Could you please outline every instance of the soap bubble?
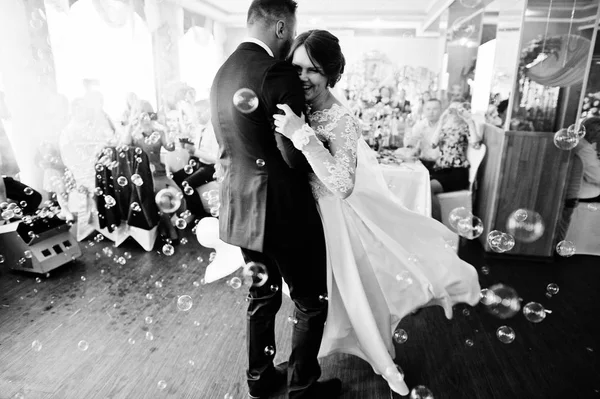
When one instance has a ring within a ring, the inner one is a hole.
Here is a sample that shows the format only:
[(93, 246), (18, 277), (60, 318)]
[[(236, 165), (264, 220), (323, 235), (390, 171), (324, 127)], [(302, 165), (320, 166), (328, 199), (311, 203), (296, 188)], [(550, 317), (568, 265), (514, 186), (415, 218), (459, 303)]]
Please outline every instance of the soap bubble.
[(573, 242), (564, 240), (558, 243), (556, 247), (556, 251), (560, 256), (564, 257), (568, 257), (573, 256), (576, 252), (576, 248)]
[(562, 129), (555, 133), (554, 138), (554, 143), (556, 147), (562, 150), (566, 151), (571, 150), (576, 147), (579, 141), (578, 135), (573, 132), (569, 133), (568, 129)]
[(134, 185), (138, 186), (138, 187), (143, 185), (143, 180), (139, 174), (134, 174), (131, 176), (131, 180)]
[(192, 298), (188, 295), (183, 295), (178, 298), (177, 305), (178, 309), (182, 311), (189, 311), (191, 308), (193, 304)]
[(581, 123), (576, 123), (578, 124), (573, 124), (568, 127), (567, 129), (567, 133), (575, 136), (579, 139), (582, 139), (586, 134), (586, 130), (585, 126)]
[(491, 249), (495, 252), (499, 253), (503, 253), (508, 251), (512, 249), (515, 244), (515, 239), (510, 234), (498, 231), (499, 230), (493, 230), (488, 234), (487, 239)]
[(158, 207), (162, 212), (167, 213), (171, 213), (175, 211), (180, 207), (181, 203), (180, 192), (171, 187), (160, 190), (156, 195), (155, 200)]
[(550, 295), (556, 295), (559, 291), (559, 286), (555, 283), (549, 283), (547, 287), (547, 293)]
[(256, 287), (260, 287), (264, 285), (268, 279), (268, 275), (266, 266), (264, 264), (256, 262), (250, 262), (243, 266), (243, 275), (248, 279), (252, 286)]
[(165, 244), (162, 248), (162, 252), (167, 256), (172, 256), (174, 253), (174, 247), (170, 244)]
[(459, 235), (466, 238), (470, 240), (474, 239), (478, 237), (482, 234), (483, 230), (483, 224), (480, 218), (474, 216), (470, 216), (459, 220), (457, 224), (457, 231)]
[(512, 288), (503, 284), (496, 284), (486, 289), (481, 290), (481, 298), (480, 302), (484, 305), (489, 313), (501, 319), (506, 319), (514, 316), (521, 308), (520, 299), (516, 291)]
[(407, 332), (403, 329), (396, 329), (393, 334), (393, 341), (399, 344), (405, 343), (408, 340), (408, 336)]
[(496, 334), (497, 338), (503, 343), (507, 344), (513, 342), (516, 336), (514, 330), (510, 327), (506, 326), (502, 326), (497, 329)]
[(232, 279), (228, 281), (228, 285), (235, 289), (237, 289), (241, 287), (242, 285), (241, 279), (237, 277), (233, 277)]
[(119, 176), (117, 179), (117, 184), (122, 187), (126, 186), (128, 185), (128, 181), (126, 177), (124, 176)]
[(42, 347), (42, 345), (40, 341), (36, 340), (32, 342), (32, 349), (37, 352), (41, 351)]
[(464, 207), (458, 207), (460, 208), (456, 208), (451, 211), (448, 217), (449, 224), (456, 230), (459, 221), (466, 218), (471, 217), (472, 215), (470, 211)]
[(259, 101), (257, 96), (255, 92), (250, 89), (246, 88), (242, 88), (235, 93), (233, 97), (233, 103), (236, 108), (241, 112), (246, 114), (255, 111), (259, 105)]
[(433, 393), (432, 393), (430, 389), (422, 385), (419, 385), (411, 390), (410, 395), (410, 399), (434, 399)]
[[(544, 234), (545, 228), (544, 223), (540, 214), (532, 210), (518, 209), (510, 215), (507, 221), (507, 232), (511, 234), (514, 238), (516, 240), (526, 243), (531, 243), (536, 241)], [(526, 217), (523, 218), (524, 213), (526, 213)]]
[(523, 308), (523, 313), (526, 319), (531, 322), (535, 323), (539, 323), (545, 319), (547, 313), (552, 313), (545, 309), (543, 305), (535, 302), (528, 302)]
[(89, 345), (87, 341), (81, 340), (78, 344), (78, 349), (82, 351), (86, 351), (89, 347)]
[(270, 356), (274, 356), (275, 354), (275, 350), (273, 346), (266, 346), (264, 350), (265, 355)]

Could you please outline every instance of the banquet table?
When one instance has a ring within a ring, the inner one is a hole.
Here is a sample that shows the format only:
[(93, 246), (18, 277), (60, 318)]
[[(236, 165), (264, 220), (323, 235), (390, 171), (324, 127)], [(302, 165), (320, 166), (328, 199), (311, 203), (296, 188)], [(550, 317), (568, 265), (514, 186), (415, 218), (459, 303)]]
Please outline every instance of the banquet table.
[(420, 161), (408, 162), (402, 161), (389, 154), (381, 154), (379, 157), (380, 165), (389, 188), (406, 208), (427, 216), (431, 216), (431, 197), (429, 173), (425, 167)]

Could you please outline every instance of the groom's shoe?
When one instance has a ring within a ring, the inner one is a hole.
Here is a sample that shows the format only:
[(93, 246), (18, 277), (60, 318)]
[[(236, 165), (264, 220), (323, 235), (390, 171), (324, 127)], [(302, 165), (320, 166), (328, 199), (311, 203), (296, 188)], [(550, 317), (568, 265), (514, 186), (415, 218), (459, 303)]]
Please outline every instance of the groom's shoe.
[(319, 399), (333, 399), (339, 397), (342, 391), (342, 384), (340, 380), (336, 378), (333, 378), (328, 380), (323, 381), (319, 381), (315, 384), (314, 391), (314, 395), (311, 395), (310, 398)]
[(263, 388), (260, 390), (253, 390), (251, 389), (248, 393), (248, 398), (253, 399), (266, 399), (270, 397), (274, 394), (284, 389), (287, 385), (287, 362), (275, 366), (275, 370), (274, 375), (269, 383), (267, 387)]

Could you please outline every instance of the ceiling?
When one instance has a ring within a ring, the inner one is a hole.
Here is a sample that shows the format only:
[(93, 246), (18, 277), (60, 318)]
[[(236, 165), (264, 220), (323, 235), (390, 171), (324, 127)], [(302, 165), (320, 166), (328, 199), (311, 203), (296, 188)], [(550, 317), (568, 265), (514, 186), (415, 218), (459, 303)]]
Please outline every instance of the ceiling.
[[(473, 16), (485, 8), (484, 22), (493, 23), (498, 14), (499, 8), (506, 12), (514, 10), (516, 14), (522, 13), (523, 2), (515, 0), (435, 0), (296, 0), (299, 6), (297, 11), (300, 31), (317, 27), (325, 29), (386, 30), (398, 32), (407, 31), (419, 36), (438, 36), (444, 27), (443, 14), (455, 1), (472, 5)], [(167, 0), (179, 4), (187, 9), (209, 17), (230, 27), (244, 27), (248, 8), (252, 0)], [(585, 15), (594, 14), (599, 0), (552, 0), (552, 18), (568, 21), (574, 6)], [(550, 0), (528, 0), (527, 15), (534, 18), (539, 14), (540, 18), (546, 19)]]
[[(455, 0), (297, 0), (299, 25), (306, 27), (317, 26), (326, 28), (377, 29), (411, 29), (420, 34), (424, 33)], [(229, 26), (245, 26), (246, 12), (252, 0), (170, 0), (181, 4), (186, 8), (202, 13)]]

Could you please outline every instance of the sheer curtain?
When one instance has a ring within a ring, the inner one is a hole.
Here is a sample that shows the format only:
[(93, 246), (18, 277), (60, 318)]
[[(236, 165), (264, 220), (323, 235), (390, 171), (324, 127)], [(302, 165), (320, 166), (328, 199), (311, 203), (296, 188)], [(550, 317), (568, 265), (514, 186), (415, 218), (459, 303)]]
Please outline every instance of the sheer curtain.
[(125, 97), (128, 92), (133, 92), (155, 105), (155, 91), (151, 35), (141, 17), (127, 4), (113, 0), (80, 0), (72, 5), (68, 13), (62, 12), (55, 8), (47, 7), (47, 11), (50, 39), (54, 56), (58, 91), (65, 95), (70, 101), (82, 95), (84, 90), (83, 79), (98, 81), (100, 90), (104, 97), (104, 108), (111, 117), (116, 118), (122, 113), (125, 103)]

